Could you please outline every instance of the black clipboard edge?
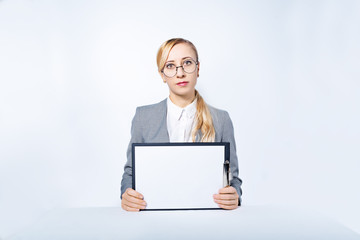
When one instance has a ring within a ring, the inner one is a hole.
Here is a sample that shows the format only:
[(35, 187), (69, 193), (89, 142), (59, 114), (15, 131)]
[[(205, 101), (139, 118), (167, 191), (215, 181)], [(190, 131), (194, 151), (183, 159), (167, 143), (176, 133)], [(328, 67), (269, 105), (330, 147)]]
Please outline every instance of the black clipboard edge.
[(135, 187), (135, 148), (136, 144), (133, 143), (132, 146), (132, 189), (136, 190)]
[(197, 210), (224, 210), (221, 208), (178, 208), (180, 209), (175, 208), (172, 208), (168, 209), (140, 209), (140, 211), (180, 211)]
[(230, 142), (180, 142), (174, 143), (164, 142), (160, 142), (158, 143), (132, 143), (132, 189), (136, 190), (135, 187), (136, 186), (135, 181), (135, 147), (138, 146), (188, 146), (203, 146), (210, 145), (221, 146), (225, 146), (225, 154), (224, 159), (227, 160), (231, 161), (230, 158)]
[(159, 142), (157, 143), (132, 143), (132, 146), (200, 146), (205, 145), (203, 146), (209, 145), (222, 146), (226, 146), (224, 147), (229, 148), (230, 146), (230, 142)]
[[(210, 145), (217, 146), (225, 146), (224, 161), (226, 160), (230, 161), (230, 142), (185, 142), (179, 143), (181, 142), (173, 143), (166, 142), (160, 143), (162, 142), (158, 143), (132, 143), (132, 189), (136, 190), (135, 185), (136, 187), (135, 180), (135, 147), (138, 146), (206, 146)], [(174, 208), (175, 209), (144, 209), (139, 211), (175, 211), (194, 210), (222, 210), (222, 208), (182, 208), (178, 209)]]

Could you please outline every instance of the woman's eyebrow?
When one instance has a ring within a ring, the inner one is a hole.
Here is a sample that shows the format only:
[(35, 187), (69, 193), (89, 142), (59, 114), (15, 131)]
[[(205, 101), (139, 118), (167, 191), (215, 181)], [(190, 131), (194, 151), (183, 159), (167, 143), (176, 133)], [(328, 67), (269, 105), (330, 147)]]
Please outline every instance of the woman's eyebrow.
[[(185, 57), (184, 57), (180, 60), (182, 60), (189, 58), (193, 58), (189, 56)], [(175, 62), (175, 60), (168, 60), (170, 61), (166, 61), (169, 62)]]

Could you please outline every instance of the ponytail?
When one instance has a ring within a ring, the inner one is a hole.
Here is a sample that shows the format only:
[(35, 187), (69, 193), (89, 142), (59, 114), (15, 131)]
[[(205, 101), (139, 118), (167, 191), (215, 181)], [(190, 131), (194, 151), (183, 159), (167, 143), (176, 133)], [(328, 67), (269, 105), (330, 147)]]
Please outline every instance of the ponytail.
[(214, 142), (215, 140), (215, 131), (210, 111), (207, 105), (196, 89), (195, 92), (195, 97), (197, 101), (197, 109), (196, 113), (195, 120), (196, 125), (192, 132), (192, 139), (194, 143), (196, 140), (196, 136), (199, 129), (201, 132), (201, 137), (200, 142)]

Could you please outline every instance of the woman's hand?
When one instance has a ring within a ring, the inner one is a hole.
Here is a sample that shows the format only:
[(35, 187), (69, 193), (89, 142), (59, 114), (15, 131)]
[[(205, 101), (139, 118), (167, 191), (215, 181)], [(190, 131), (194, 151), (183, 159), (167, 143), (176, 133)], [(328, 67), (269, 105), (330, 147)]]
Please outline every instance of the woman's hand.
[(235, 209), (238, 207), (239, 196), (235, 188), (231, 186), (228, 186), (220, 189), (218, 194), (214, 194), (213, 196), (215, 203), (217, 203), (220, 208), (226, 209), (230, 210)]
[(144, 199), (143, 195), (136, 191), (130, 188), (127, 188), (125, 192), (123, 193), (122, 198), (121, 205), (124, 210), (129, 211), (138, 211), (141, 209), (145, 209), (146, 207), (146, 202), (142, 199)]

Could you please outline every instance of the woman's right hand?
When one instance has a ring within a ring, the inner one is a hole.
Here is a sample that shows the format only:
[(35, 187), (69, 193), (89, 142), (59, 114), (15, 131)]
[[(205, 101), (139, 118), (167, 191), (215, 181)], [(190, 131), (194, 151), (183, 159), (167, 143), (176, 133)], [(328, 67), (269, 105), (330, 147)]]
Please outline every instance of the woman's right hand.
[(142, 199), (144, 199), (143, 195), (136, 191), (130, 188), (127, 188), (125, 192), (123, 193), (122, 198), (121, 205), (124, 210), (129, 211), (138, 211), (141, 209), (145, 209), (146, 207), (146, 202)]

